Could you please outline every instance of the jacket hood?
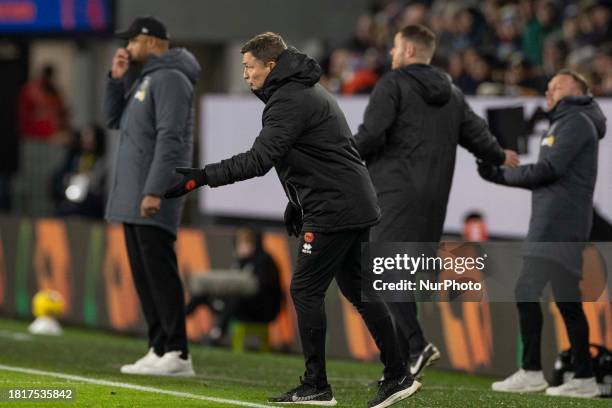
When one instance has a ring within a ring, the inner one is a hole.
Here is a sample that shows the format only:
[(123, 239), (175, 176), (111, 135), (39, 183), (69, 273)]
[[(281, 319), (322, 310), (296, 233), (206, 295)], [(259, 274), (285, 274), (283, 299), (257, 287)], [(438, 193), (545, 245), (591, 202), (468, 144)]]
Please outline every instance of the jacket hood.
[(572, 96), (561, 99), (553, 109), (548, 114), (551, 124), (569, 114), (582, 113), (588, 116), (591, 121), (594, 125), (597, 131), (599, 139), (601, 139), (605, 136), (606, 130), (606, 118), (596, 101), (590, 96)]
[(159, 56), (151, 57), (145, 64), (142, 71), (142, 75), (145, 75), (160, 69), (175, 69), (181, 71), (194, 85), (197, 81), (200, 74), (201, 68), (195, 57), (187, 50), (183, 48), (172, 48)]
[(451, 94), (451, 81), (448, 75), (430, 65), (424, 64), (411, 64), (398, 69), (402, 74), (408, 76), (414, 80), (415, 90), (423, 99), (427, 104), (440, 106), (445, 104), (450, 100)]
[(308, 87), (314, 86), (319, 80), (322, 74), (322, 70), (318, 63), (312, 58), (291, 47), (281, 53), (276, 65), (267, 77), (261, 90), (253, 91), (262, 101), (266, 103), (275, 91), (283, 85), (289, 82), (296, 82), (304, 85)]

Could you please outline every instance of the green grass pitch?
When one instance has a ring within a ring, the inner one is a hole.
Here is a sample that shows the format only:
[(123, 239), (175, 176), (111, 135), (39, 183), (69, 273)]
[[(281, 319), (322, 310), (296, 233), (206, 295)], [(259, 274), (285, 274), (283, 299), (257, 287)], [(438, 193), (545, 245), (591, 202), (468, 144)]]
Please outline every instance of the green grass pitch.
[[(296, 386), (303, 367), (301, 356), (279, 354), (233, 353), (227, 350), (208, 348), (192, 345), (191, 351), (197, 376), (193, 378), (182, 379), (124, 375), (119, 373), (119, 367), (140, 357), (146, 351), (144, 340), (84, 329), (67, 328), (61, 337), (27, 336), (27, 322), (0, 319), (0, 388), (4, 390), (11, 388), (28, 389), (32, 388), (49, 389), (73, 388), (76, 399), (72, 402), (0, 402), (0, 406), (33, 407), (208, 407), (227, 407), (236, 406), (213, 400), (196, 399), (197, 396), (226, 399), (267, 406), (266, 398)], [(610, 401), (600, 400), (587, 401), (549, 397), (542, 395), (508, 395), (490, 391), (491, 378), (428, 369), (421, 391), (413, 397), (395, 406), (400, 407), (579, 407), (609, 407)], [(338, 360), (329, 360), (328, 373), (339, 407), (363, 407), (376, 390), (370, 384), (381, 374), (380, 364)], [(10, 371), (6, 366), (46, 371), (76, 376), (80, 378), (60, 378), (39, 374)], [(123, 388), (118, 383), (146, 387), (142, 390)], [(80, 377), (97, 381), (105, 381), (113, 383), (97, 384), (85, 382)], [(171, 395), (161, 394), (156, 390), (169, 391)]]

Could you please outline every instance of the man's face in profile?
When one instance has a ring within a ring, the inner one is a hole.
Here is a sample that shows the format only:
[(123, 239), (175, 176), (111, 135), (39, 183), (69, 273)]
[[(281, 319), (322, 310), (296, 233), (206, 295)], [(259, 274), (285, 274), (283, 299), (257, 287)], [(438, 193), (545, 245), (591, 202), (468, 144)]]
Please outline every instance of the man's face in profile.
[(545, 94), (546, 97), (547, 107), (549, 111), (553, 109), (560, 100), (568, 96), (582, 96), (583, 94), (576, 82), (571, 75), (564, 74), (560, 74), (553, 77), (548, 84), (548, 88)]
[(135, 37), (131, 38), (128, 42), (127, 49), (130, 55), (130, 60), (137, 62), (144, 62), (150, 55), (150, 45), (152, 37), (142, 34), (140, 34)]
[(274, 67), (276, 63), (272, 61), (265, 63), (257, 58), (250, 52), (243, 53), (243, 78), (254, 92), (263, 88), (266, 78)]
[(406, 45), (406, 40), (402, 37), (401, 33), (397, 33), (394, 38), (393, 46), (390, 52), (392, 59), (392, 69), (398, 69), (404, 65), (404, 57)]

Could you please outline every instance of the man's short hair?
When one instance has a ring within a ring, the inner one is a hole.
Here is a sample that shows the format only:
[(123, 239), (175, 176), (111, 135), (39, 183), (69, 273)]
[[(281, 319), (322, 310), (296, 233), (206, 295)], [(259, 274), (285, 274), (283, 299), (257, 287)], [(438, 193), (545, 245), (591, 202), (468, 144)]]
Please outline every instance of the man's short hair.
[(245, 43), (241, 49), (242, 54), (249, 52), (256, 58), (266, 63), (270, 61), (277, 61), (282, 52), (287, 49), (287, 46), (283, 39), (279, 34), (271, 32), (265, 32), (255, 36)]
[(433, 55), (435, 51), (436, 45), (436, 36), (432, 30), (427, 27), (423, 25), (417, 24), (419, 25), (409, 25), (401, 29), (399, 32), (403, 38), (407, 40), (415, 43), (421, 46), (426, 53), (426, 55), (430, 60)]
[(583, 95), (590, 95), (590, 87), (588, 82), (586, 78), (582, 75), (576, 71), (569, 69), (562, 69), (555, 74), (558, 75), (565, 75), (570, 76), (581, 91)]

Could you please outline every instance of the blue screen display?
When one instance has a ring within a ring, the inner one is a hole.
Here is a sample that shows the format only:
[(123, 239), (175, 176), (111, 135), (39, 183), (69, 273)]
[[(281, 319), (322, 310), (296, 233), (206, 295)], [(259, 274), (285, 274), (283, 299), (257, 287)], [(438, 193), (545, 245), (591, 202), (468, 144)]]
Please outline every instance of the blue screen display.
[(82, 32), (104, 32), (112, 29), (112, 0), (0, 0), (0, 33), (59, 33)]

